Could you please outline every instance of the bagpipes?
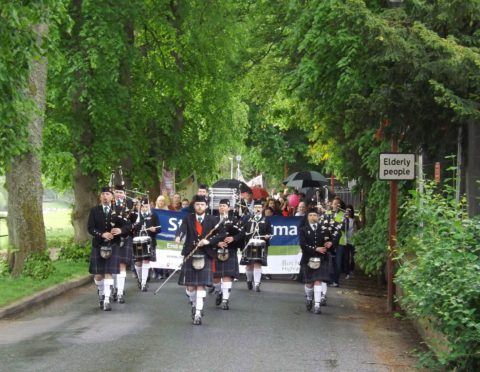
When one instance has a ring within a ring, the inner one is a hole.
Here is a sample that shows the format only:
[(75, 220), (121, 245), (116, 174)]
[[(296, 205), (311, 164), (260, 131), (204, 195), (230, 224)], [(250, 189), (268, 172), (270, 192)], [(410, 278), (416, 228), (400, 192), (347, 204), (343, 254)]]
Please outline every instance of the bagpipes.
[(190, 253), (186, 256), (184, 258), (182, 262), (169, 276), (155, 291), (154, 294), (155, 296), (161, 288), (171, 279), (176, 272), (180, 270), (187, 260), (191, 258), (201, 246), (200, 247), (200, 242), (209, 238), (218, 228), (222, 223), (222, 221), (220, 221), (206, 234), (204, 238), (199, 241), (194, 247)]

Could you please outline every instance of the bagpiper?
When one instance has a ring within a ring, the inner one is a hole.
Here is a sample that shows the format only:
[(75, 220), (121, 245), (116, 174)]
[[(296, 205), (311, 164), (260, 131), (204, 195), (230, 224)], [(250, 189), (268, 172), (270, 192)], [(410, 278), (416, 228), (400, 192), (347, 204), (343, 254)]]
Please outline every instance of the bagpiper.
[(299, 229), (299, 241), (302, 252), (302, 256), (300, 262), (300, 266), (305, 287), (306, 305), (307, 311), (311, 311), (314, 301), (314, 314), (321, 314), (320, 306), (326, 304), (326, 292), (322, 294), (322, 284), (328, 281), (333, 270), (333, 261), (331, 260), (329, 251), (333, 245), (333, 234), (327, 220), (323, 220), (320, 224), (318, 212), (316, 208), (310, 208), (307, 214), (307, 223)]
[(112, 206), (113, 194), (109, 187), (103, 187), (100, 196), (101, 203), (90, 210), (87, 227), (88, 232), (93, 236), (90, 260), (89, 272), (93, 274), (99, 297), (99, 306), (105, 311), (111, 311), (111, 293), (113, 285), (113, 275), (119, 273), (119, 254), (121, 237), (129, 233), (131, 227), (128, 221), (118, 218), (114, 215)]
[[(125, 303), (124, 292), (126, 277), (126, 270), (127, 266), (130, 267), (132, 260), (132, 231), (130, 230), (126, 235), (122, 237), (120, 244), (119, 259), (119, 273), (114, 278), (114, 300), (118, 301), (118, 303)], [(122, 219), (129, 222), (129, 226), (131, 227), (133, 222), (129, 219), (135, 220), (135, 215), (131, 216), (131, 212), (133, 211), (133, 202), (127, 198), (124, 186), (123, 185), (115, 185), (114, 196), (114, 209), (113, 213), (115, 213), (118, 219)]]

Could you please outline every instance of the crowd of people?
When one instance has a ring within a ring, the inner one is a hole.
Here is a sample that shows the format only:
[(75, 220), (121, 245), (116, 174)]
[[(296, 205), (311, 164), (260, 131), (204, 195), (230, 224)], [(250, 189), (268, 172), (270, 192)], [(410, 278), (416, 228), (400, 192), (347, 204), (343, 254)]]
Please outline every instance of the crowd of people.
[[(124, 289), (127, 267), (133, 261), (139, 290), (147, 292), (150, 275), (150, 262), (155, 261), (156, 236), (162, 229), (151, 207), (165, 210), (188, 212), (176, 233), (175, 242), (183, 245), (182, 253), (183, 259), (178, 284), (186, 287), (186, 293), (190, 301), (193, 325), (201, 325), (204, 311), (204, 302), (208, 288), (214, 293), (216, 306), (229, 311), (233, 282), (239, 279), (239, 265), (245, 265), (247, 288), (255, 292), (261, 292), (262, 268), (268, 264), (268, 248), (272, 233), (271, 216), (299, 216), (299, 242), (302, 253), (299, 273), (294, 278), (304, 283), (307, 310), (320, 315), (320, 306), (326, 305), (327, 285), (339, 286), (340, 276), (345, 273), (345, 279), (349, 279), (354, 266), (354, 248), (350, 240), (360, 225), (351, 205), (346, 206), (338, 196), (325, 203), (295, 191), (288, 196), (286, 189), (282, 194), (272, 190), (272, 197), (264, 200), (254, 200), (251, 191), (242, 192), (239, 202), (232, 205), (229, 199), (221, 199), (215, 212), (210, 214), (207, 185), (201, 185), (191, 202), (176, 192), (171, 198), (164, 194), (159, 196), (153, 206), (147, 198), (135, 205), (135, 201), (128, 198), (122, 185), (117, 185), (113, 190), (108, 187), (103, 188), (100, 197), (100, 204), (91, 210), (88, 222), (88, 231), (93, 236), (90, 269), (97, 287), (100, 308), (109, 312), (112, 308), (112, 302), (125, 303)], [(156, 273), (158, 279), (163, 278), (164, 272), (160, 271)], [(242, 258), (238, 263), (237, 251), (242, 251)]]

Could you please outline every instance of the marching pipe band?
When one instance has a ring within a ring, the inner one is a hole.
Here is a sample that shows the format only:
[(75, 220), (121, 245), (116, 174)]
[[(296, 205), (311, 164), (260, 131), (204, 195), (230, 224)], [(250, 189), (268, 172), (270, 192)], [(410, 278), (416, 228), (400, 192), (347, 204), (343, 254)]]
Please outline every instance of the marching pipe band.
[[(176, 271), (180, 271), (178, 284), (186, 287), (186, 294), (190, 302), (193, 325), (202, 325), (206, 287), (212, 287), (215, 294), (215, 305), (229, 311), (233, 281), (239, 278), (239, 265), (245, 265), (248, 290), (260, 291), (262, 267), (267, 265), (269, 243), (273, 233), (269, 218), (264, 216), (262, 201), (253, 201), (253, 212), (236, 199), (221, 199), (218, 205), (219, 215), (207, 214), (207, 198), (197, 194), (193, 200), (193, 212), (186, 216), (177, 230), (175, 241), (178, 245), (183, 242), (182, 253), (183, 261), (173, 274), (158, 287), (154, 294), (158, 293)], [(127, 265), (134, 261), (138, 287), (141, 292), (147, 292), (150, 263), (156, 261), (156, 236), (161, 230), (157, 216), (151, 212), (148, 193), (125, 189), (120, 166), (121, 183), (113, 186), (113, 172), (110, 181), (110, 186), (102, 188), (99, 205), (91, 209), (88, 222), (88, 231), (93, 237), (89, 271), (93, 274), (99, 297), (99, 305), (105, 312), (112, 309), (112, 302), (125, 303), (125, 282)], [(299, 230), (301, 254), (300, 269), (304, 284), (307, 310), (319, 314), (321, 306), (326, 304), (327, 282), (331, 282), (335, 269), (335, 250), (341, 242), (345, 216), (338, 203), (333, 203), (331, 210), (309, 209), (306, 220)], [(245, 207), (241, 213), (235, 213), (236, 206)], [(242, 256), (239, 263), (237, 254), (240, 250)], [(234, 209), (230, 208), (232, 201)]]

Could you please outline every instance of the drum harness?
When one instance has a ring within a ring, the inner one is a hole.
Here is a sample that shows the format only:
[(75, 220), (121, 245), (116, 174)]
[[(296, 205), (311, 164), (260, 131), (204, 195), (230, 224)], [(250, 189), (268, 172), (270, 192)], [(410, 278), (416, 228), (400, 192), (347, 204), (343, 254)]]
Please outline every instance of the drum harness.
[[(253, 239), (264, 238), (266, 238), (268, 235), (259, 235), (259, 222), (261, 221), (261, 217), (259, 220), (255, 220), (254, 216), (252, 216), (247, 223), (248, 224), (249, 222), (253, 222), (251, 226), (250, 231), (247, 235), (251, 235), (251, 236), (248, 241), (241, 253), (243, 257), (246, 250), (250, 244)], [(268, 236), (273, 237), (273, 233), (272, 235)]]

